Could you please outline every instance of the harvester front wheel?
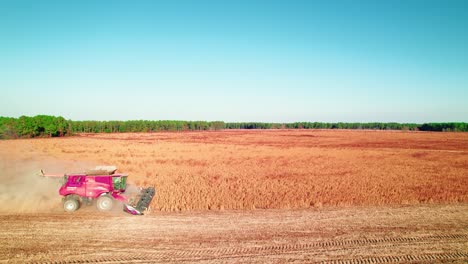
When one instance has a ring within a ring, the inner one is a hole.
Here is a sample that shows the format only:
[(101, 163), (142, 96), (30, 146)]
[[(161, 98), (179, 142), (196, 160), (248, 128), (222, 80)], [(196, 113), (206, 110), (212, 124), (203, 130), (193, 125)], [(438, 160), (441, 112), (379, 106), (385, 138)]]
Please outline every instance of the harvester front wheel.
[(80, 205), (78, 200), (73, 197), (67, 197), (63, 203), (64, 210), (67, 212), (73, 212), (77, 210), (78, 210)]
[(104, 196), (100, 196), (97, 200), (96, 206), (99, 211), (109, 211), (111, 210), (113, 206), (114, 200), (110, 195), (102, 195)]

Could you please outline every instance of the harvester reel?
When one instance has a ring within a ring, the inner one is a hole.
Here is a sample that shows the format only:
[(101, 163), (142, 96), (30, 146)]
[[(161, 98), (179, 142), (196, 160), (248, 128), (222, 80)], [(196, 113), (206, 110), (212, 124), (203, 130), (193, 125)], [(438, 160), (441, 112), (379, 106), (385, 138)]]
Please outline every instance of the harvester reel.
[(149, 206), (155, 194), (155, 190), (153, 187), (149, 187), (142, 190), (141, 197), (137, 204), (135, 208), (141, 212), (143, 212), (148, 209)]
[(136, 203), (124, 204), (124, 211), (133, 215), (142, 215), (147, 211), (150, 204), (155, 194), (155, 188), (153, 187), (149, 187), (141, 190), (137, 197), (133, 197), (131, 201), (137, 201)]

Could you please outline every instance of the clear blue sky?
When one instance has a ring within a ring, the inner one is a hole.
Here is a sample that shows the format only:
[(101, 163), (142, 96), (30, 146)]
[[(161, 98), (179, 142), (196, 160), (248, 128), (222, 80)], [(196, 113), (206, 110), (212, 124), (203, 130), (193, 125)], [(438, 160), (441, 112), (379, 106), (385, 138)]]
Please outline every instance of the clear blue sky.
[(163, 119), (285, 122), (298, 121), (340, 121), (349, 122), (386, 121), (407, 122), (468, 121), (468, 1), (411, 1), (295, 1), (20, 1), (0, 1), (0, 116), (50, 114), (76, 120), (96, 120)]

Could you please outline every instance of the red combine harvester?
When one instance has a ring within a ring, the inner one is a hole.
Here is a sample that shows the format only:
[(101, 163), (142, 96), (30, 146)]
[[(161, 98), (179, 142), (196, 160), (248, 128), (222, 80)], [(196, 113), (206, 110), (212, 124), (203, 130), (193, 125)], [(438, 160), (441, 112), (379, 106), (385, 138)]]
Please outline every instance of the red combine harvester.
[(84, 204), (89, 205), (96, 201), (96, 206), (99, 211), (111, 211), (117, 201), (122, 202), (124, 211), (133, 215), (142, 215), (148, 208), (155, 194), (155, 187), (144, 188), (140, 188), (140, 192), (129, 199), (124, 194), (127, 188), (127, 174), (122, 174), (116, 173), (117, 168), (114, 166), (99, 166), (94, 169), (85, 171), (84, 173), (72, 174), (45, 174), (41, 169), (41, 175), (47, 177), (63, 177), (63, 183), (59, 190), (59, 194), (63, 197), (63, 206), (65, 211), (70, 212), (76, 211)]

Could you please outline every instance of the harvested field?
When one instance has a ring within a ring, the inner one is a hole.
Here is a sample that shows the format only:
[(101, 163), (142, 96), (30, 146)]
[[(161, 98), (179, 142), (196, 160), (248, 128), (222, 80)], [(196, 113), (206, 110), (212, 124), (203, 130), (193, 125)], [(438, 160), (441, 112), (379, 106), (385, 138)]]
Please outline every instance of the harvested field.
[(374, 207), (332, 208), (288, 210), (219, 211), (191, 212), (162, 212), (153, 215), (138, 217), (128, 215), (116, 216), (83, 210), (72, 214), (61, 213), (43, 214), (0, 215), (0, 224), (9, 227), (0, 233), (0, 262), (25, 263), (336, 263), (466, 263), (468, 259), (468, 205), (414, 205), (392, 207), (384, 206)]
[(468, 203), (468, 133), (441, 133), (390, 131), (304, 130), (230, 131), (220, 131), (167, 133), (87, 134), (67, 138), (31, 139), (0, 141), (0, 153), (2, 157), (2, 170), (13, 172), (2, 177), (15, 177), (15, 171), (27, 168), (31, 171), (43, 168), (49, 172), (77, 170), (100, 164), (117, 165), (120, 171), (130, 173), (130, 181), (137, 185), (155, 185), (158, 191), (152, 206), (153, 210), (169, 211), (274, 208), (292, 209), (328, 206), (359, 206), (393, 204), (446, 203)]

